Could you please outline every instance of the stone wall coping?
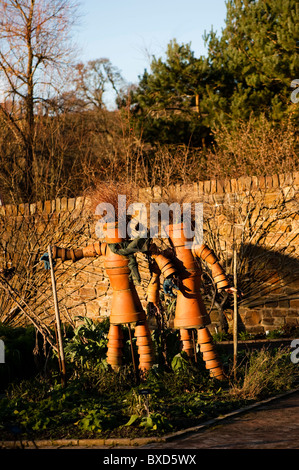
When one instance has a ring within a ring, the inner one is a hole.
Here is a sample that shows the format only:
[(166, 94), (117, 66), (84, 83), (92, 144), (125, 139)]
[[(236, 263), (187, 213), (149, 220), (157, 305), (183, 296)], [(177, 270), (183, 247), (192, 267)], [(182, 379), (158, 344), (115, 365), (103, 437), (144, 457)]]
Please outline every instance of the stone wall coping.
[[(238, 194), (246, 192), (256, 192), (261, 191), (272, 192), (292, 186), (299, 186), (299, 171), (295, 172), (269, 175), (265, 176), (242, 176), (238, 178), (200, 181), (184, 185), (176, 184), (171, 187), (177, 192), (191, 192), (195, 197), (203, 195), (213, 195)], [(9, 204), (0, 206), (0, 216), (9, 216), (43, 214), (59, 213), (76, 210), (80, 210), (83, 208), (85, 199), (82, 195), (74, 198), (61, 197), (54, 200), (41, 201), (34, 203), (25, 203), (17, 205)], [(151, 188), (139, 188), (140, 197), (146, 194), (153, 197), (160, 197), (163, 193), (163, 188), (159, 186), (155, 186)]]

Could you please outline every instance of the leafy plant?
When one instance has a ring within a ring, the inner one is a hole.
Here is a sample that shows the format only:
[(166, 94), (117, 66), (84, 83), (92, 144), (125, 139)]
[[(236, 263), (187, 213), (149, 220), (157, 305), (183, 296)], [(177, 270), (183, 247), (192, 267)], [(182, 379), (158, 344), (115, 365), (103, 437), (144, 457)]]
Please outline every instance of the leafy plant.
[(172, 370), (175, 372), (179, 372), (183, 370), (186, 371), (190, 365), (183, 353), (178, 353), (180, 354), (175, 355), (171, 363)]
[(82, 365), (86, 365), (91, 360), (96, 363), (100, 362), (106, 357), (107, 345), (107, 340), (108, 322), (103, 322), (95, 323), (89, 318), (80, 316), (76, 318), (81, 322), (79, 326), (74, 329), (73, 336), (66, 340), (65, 352), (66, 360)]
[(86, 408), (81, 408), (79, 413), (85, 415), (74, 424), (79, 426), (82, 430), (87, 431), (92, 431), (100, 433), (101, 432), (109, 427), (113, 427), (117, 422), (116, 417), (112, 415), (109, 409), (105, 407), (99, 405), (92, 409)]
[(151, 413), (147, 416), (140, 417), (140, 416), (136, 414), (131, 416), (129, 420), (124, 426), (129, 426), (136, 425), (140, 427), (143, 427), (152, 431), (167, 431), (172, 429), (172, 426), (169, 421), (167, 417), (164, 416), (160, 413)]

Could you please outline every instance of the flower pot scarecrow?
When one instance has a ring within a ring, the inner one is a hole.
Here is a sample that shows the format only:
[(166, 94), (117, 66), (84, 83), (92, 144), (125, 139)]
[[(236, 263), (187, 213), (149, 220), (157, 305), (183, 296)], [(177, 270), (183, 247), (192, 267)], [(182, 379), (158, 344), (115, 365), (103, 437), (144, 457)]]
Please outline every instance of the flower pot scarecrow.
[(138, 274), (138, 268), (134, 253), (140, 252), (149, 253), (158, 267), (159, 271), (166, 279), (172, 277), (176, 270), (171, 262), (157, 247), (150, 239), (140, 239), (126, 240), (120, 236), (117, 222), (102, 225), (105, 236), (104, 241), (98, 241), (83, 248), (71, 249), (60, 248), (55, 246), (52, 249), (52, 256), (54, 260), (61, 259), (62, 261), (71, 260), (75, 262), (83, 258), (103, 256), (104, 265), (113, 292), (110, 319), (110, 328), (108, 334), (108, 342), (107, 361), (113, 369), (121, 366), (123, 353), (123, 336), (121, 325), (126, 324), (135, 324), (135, 335), (139, 358), (139, 370), (148, 371), (154, 363), (154, 356), (151, 335), (143, 308), (134, 284), (134, 275)]
[[(176, 270), (177, 297), (174, 321), (174, 328), (180, 330), (180, 338), (182, 342), (182, 348), (190, 358), (194, 355), (194, 350), (191, 333), (195, 328), (197, 331), (197, 341), (204, 360), (206, 367), (210, 372), (210, 376), (222, 380), (225, 378), (222, 367), (207, 325), (210, 324), (210, 319), (205, 307), (200, 291), (202, 270), (200, 260), (207, 262), (211, 268), (213, 278), (218, 290), (224, 290), (232, 294), (235, 290), (230, 284), (223, 269), (215, 255), (209, 247), (204, 244), (200, 245), (192, 244), (193, 240), (186, 238), (183, 223), (169, 225), (167, 229), (173, 249), (175, 254), (174, 263)], [(154, 302), (158, 302), (158, 292), (160, 288), (159, 277), (159, 268), (153, 274), (148, 289), (148, 300)], [(191, 242), (191, 247), (186, 243)]]

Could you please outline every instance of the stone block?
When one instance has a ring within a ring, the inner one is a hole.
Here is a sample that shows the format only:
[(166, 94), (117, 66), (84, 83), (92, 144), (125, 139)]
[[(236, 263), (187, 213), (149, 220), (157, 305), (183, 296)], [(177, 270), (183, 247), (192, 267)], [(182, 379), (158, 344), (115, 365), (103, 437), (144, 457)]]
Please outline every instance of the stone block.
[(289, 301), (290, 305), (290, 308), (295, 309), (299, 309), (299, 298), (297, 299), (292, 299)]
[(269, 175), (265, 177), (265, 186), (267, 190), (272, 188), (273, 186), (273, 181), (272, 176)]
[(81, 298), (86, 299), (90, 299), (90, 300), (96, 297), (97, 293), (96, 294), (96, 290), (94, 287), (90, 287), (86, 286), (88, 287), (84, 287), (79, 290), (79, 294)]
[(265, 176), (259, 176), (258, 179), (258, 185), (260, 189), (264, 190), (266, 187), (266, 181)]
[(270, 326), (274, 325), (274, 318), (263, 318), (261, 322), (261, 325), (264, 326)]
[(68, 207), (68, 199), (66, 197), (62, 197), (64, 198), (61, 198), (61, 201), (60, 210), (65, 211), (67, 211)]
[(225, 179), (224, 182), (224, 192), (226, 193), (230, 193), (232, 189), (231, 186), (231, 181), (229, 179)]
[(211, 189), (211, 181), (207, 180), (208, 181), (204, 181), (204, 193), (209, 194)]
[(48, 200), (44, 202), (44, 211), (49, 214), (52, 212), (52, 201)]
[(67, 207), (69, 211), (70, 211), (74, 210), (75, 206), (75, 198), (69, 198), (68, 201), (68, 207)]
[(203, 194), (204, 192), (204, 183), (203, 181), (199, 181), (198, 184), (198, 194)]
[(222, 194), (225, 193), (225, 180), (217, 180), (216, 183), (216, 190), (218, 194)]
[(273, 174), (275, 175), (272, 175), (272, 187), (275, 188), (279, 188), (280, 185), (279, 180), (279, 176), (277, 174)]
[(285, 317), (274, 317), (274, 326), (277, 328), (281, 328), (285, 326), (286, 322), (285, 319), (286, 321)]
[(238, 188), (237, 179), (231, 179), (230, 184), (231, 182), (231, 191), (232, 193), (236, 193), (238, 190)]
[(210, 183), (210, 192), (211, 194), (215, 194), (217, 191), (217, 184), (216, 180), (211, 180)]

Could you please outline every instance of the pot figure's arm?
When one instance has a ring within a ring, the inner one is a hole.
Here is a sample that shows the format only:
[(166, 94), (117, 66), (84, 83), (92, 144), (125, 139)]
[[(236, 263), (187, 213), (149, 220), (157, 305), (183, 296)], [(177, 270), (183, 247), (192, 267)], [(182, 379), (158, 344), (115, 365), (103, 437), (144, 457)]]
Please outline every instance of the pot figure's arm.
[(62, 262), (67, 260), (71, 260), (74, 262), (83, 258), (90, 257), (97, 257), (105, 254), (107, 245), (108, 244), (98, 241), (83, 248), (71, 249), (62, 248), (55, 246), (52, 247), (52, 255), (53, 259), (61, 258)]
[(197, 245), (192, 248), (192, 252), (194, 256), (203, 260), (208, 263), (211, 269), (213, 279), (216, 285), (218, 290), (224, 289), (229, 292), (235, 290), (232, 288), (223, 268), (220, 263), (218, 259), (214, 253), (207, 245), (203, 244), (204, 245)]
[(161, 272), (156, 262), (154, 261), (152, 265), (152, 269), (150, 281), (147, 288), (146, 293), (146, 297), (148, 302), (152, 302), (156, 307), (159, 303), (160, 281), (160, 276)]
[(167, 295), (174, 296), (173, 290), (178, 290), (177, 283), (177, 270), (171, 258), (164, 249), (162, 252), (154, 243), (152, 243), (149, 251), (153, 262), (152, 273), (151, 279), (147, 291), (147, 298), (149, 302), (151, 301), (155, 304), (159, 301), (160, 279), (160, 275), (162, 274), (164, 278), (163, 289)]
[(154, 243), (152, 243), (149, 251), (151, 256), (156, 263), (161, 273), (164, 277), (166, 279), (170, 277), (174, 276), (178, 273), (171, 259), (166, 253), (165, 251), (161, 251)]

